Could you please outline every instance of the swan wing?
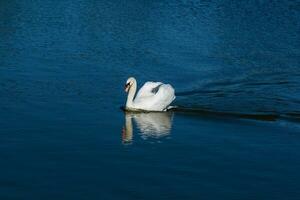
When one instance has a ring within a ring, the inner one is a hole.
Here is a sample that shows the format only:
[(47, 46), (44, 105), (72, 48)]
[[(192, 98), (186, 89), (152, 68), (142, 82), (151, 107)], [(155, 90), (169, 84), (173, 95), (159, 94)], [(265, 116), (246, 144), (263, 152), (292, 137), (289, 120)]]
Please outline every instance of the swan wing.
[(175, 91), (173, 87), (169, 84), (164, 84), (160, 86), (158, 92), (156, 93), (153, 101), (154, 103), (153, 107), (157, 109), (155, 110), (161, 110), (161, 111), (166, 109), (176, 97), (175, 96)]
[(148, 81), (150, 82), (147, 82), (141, 87), (136, 96), (136, 99), (147, 97), (153, 96), (153, 95), (157, 93), (158, 86), (159, 86), (163, 83), (159, 82), (154, 82)]
[(161, 84), (157, 86), (158, 87), (154, 89), (158, 91), (155, 93), (151, 91), (151, 94), (147, 96), (143, 96), (139, 98), (136, 98), (135, 101), (136, 108), (141, 109), (155, 111), (164, 111), (175, 98), (175, 93), (174, 89), (171, 85), (167, 84), (162, 84), (161, 82)]

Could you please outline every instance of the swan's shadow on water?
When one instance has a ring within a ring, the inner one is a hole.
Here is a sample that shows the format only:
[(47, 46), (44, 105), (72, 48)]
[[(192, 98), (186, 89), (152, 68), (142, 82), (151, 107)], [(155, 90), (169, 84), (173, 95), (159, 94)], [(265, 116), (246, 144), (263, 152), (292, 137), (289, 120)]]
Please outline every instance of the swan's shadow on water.
[(132, 112), (126, 111), (124, 112), (125, 116), (125, 124), (122, 131), (122, 140), (123, 144), (131, 144), (133, 141), (134, 135), (134, 131), (138, 131), (138, 133), (142, 139), (146, 140), (151, 139), (160, 139), (169, 135), (172, 127), (173, 112)]

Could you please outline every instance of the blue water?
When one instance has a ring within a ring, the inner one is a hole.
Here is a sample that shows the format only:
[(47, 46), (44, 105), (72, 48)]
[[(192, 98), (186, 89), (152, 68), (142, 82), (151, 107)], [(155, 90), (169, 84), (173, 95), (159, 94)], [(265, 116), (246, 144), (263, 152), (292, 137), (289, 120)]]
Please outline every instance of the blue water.
[[(1, 199), (186, 199), (300, 199), (300, 2), (296, 1), (162, 1), (110, 1), (76, 0), (54, 1), (28, 0), (12, 1), (1, 0), (0, 5), (0, 194)], [(119, 108), (124, 104), (126, 96), (122, 87), (129, 76), (137, 77), (138, 86), (149, 80), (166, 82), (174, 86), (177, 97), (174, 103), (179, 108), (167, 113), (125, 113)]]

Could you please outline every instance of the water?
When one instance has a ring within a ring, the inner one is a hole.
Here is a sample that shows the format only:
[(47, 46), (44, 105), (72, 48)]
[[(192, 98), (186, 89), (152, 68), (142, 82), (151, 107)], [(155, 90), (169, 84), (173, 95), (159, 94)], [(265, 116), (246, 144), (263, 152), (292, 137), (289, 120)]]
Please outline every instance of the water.
[[(9, 1), (1, 0), (0, 5), (0, 155), (1, 164), (0, 199), (6, 199), (217, 199), (300, 199), (300, 128), (299, 124), (300, 112), (300, 5), (298, 1), (253, 1), (249, 2), (215, 1), (102, 1)], [(177, 99), (174, 103), (179, 109), (168, 113), (124, 113), (120, 108), (125, 100), (123, 86), (128, 76), (136, 76), (139, 87), (144, 81), (155, 80), (170, 83), (176, 90)]]

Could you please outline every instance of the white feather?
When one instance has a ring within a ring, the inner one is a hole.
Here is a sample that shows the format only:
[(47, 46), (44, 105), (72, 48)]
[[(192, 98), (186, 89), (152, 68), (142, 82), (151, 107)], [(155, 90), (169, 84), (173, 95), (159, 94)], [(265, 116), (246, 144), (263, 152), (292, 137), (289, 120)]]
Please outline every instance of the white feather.
[(159, 82), (151, 82), (149, 81), (145, 83), (139, 90), (136, 96), (136, 98), (147, 97), (151, 96), (153, 95), (152, 90), (163, 83)]

